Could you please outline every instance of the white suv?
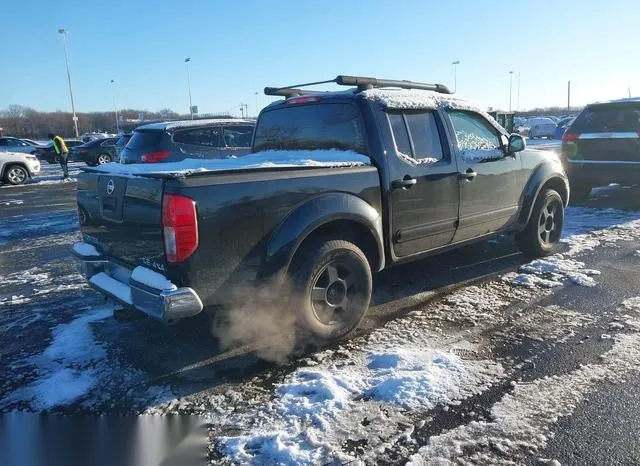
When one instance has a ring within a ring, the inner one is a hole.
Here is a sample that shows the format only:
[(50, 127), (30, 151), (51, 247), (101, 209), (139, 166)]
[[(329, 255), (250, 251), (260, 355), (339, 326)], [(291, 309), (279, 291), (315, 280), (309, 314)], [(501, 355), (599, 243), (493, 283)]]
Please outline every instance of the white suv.
[(0, 180), (11, 185), (17, 185), (26, 183), (29, 178), (37, 175), (40, 171), (40, 163), (36, 156), (27, 154), (12, 152), (0, 152)]

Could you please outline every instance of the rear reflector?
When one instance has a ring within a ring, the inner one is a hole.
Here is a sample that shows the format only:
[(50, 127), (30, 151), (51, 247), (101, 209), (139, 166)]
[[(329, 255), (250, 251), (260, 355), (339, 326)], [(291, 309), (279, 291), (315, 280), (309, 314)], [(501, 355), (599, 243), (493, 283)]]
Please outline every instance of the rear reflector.
[(566, 133), (566, 131), (562, 138), (562, 141), (565, 142), (574, 142), (579, 139), (580, 135), (579, 133)]
[(287, 105), (291, 105), (308, 103), (317, 102), (321, 100), (321, 98), (316, 96), (306, 96), (304, 97), (297, 97), (288, 99), (286, 102)]
[(180, 195), (168, 194), (163, 197), (162, 219), (165, 251), (168, 263), (181, 262), (189, 258), (196, 250), (199, 242), (196, 206), (195, 201), (188, 197)]
[(145, 154), (142, 155), (141, 160), (142, 162), (149, 163), (154, 163), (159, 162), (165, 159), (171, 155), (171, 151), (160, 151), (156, 152), (153, 152)]

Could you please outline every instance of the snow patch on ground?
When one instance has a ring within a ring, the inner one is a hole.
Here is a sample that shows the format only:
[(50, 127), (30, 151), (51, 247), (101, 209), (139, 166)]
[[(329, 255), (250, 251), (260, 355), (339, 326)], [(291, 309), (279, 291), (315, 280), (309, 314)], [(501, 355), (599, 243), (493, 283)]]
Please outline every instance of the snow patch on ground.
[[(454, 354), (428, 348), (415, 342), (408, 342), (403, 346), (382, 346), (343, 353), (348, 360), (341, 363), (329, 362), (295, 370), (276, 386), (275, 397), (256, 413), (250, 413), (246, 419), (236, 416), (225, 421), (253, 426), (241, 435), (222, 436), (217, 439), (218, 446), (230, 461), (245, 464), (320, 464), (349, 461), (355, 459), (342, 448), (346, 440), (368, 439), (369, 447), (375, 447), (376, 441), (370, 434), (374, 429), (381, 445), (389, 436), (396, 435), (397, 422), (405, 418), (407, 410), (430, 409), (437, 405), (459, 401), (482, 391), (503, 376), (503, 368), (497, 363), (486, 361), (464, 361)], [(226, 420), (213, 418), (213, 422), (217, 424)]]
[(474, 421), (429, 439), (429, 443), (412, 456), (408, 465), (455, 464), (463, 457), (469, 464), (512, 464), (522, 462), (530, 455), (541, 451), (547, 444), (552, 435), (551, 428), (561, 418), (569, 415), (584, 401), (600, 382), (606, 381), (616, 383), (624, 381), (627, 377), (640, 372), (640, 335), (636, 333), (615, 336), (612, 348), (602, 356), (601, 364), (588, 364), (566, 375), (545, 377), (528, 383), (514, 383), (514, 390), (493, 406), (491, 413), (492, 421)]
[(556, 254), (543, 259), (538, 259), (531, 262), (520, 267), (519, 273), (512, 272), (504, 275), (502, 280), (515, 285), (531, 287), (548, 287), (562, 286), (564, 280), (568, 279), (578, 285), (591, 287), (595, 286), (596, 282), (592, 277), (600, 274), (599, 271), (585, 268), (585, 263), (566, 258), (561, 254)]
[(109, 306), (102, 308), (96, 308), (68, 323), (58, 325), (53, 329), (51, 342), (42, 354), (34, 356), (26, 363), (34, 365), (40, 376), (35, 382), (18, 390), (12, 394), (9, 401), (15, 401), (20, 400), (29, 402), (35, 410), (43, 410), (70, 403), (89, 392), (97, 383), (99, 379), (96, 368), (96, 364), (105, 358), (105, 349), (103, 345), (95, 340), (91, 327), (93, 323), (104, 319), (112, 315), (112, 310)]
[(0, 201), (0, 205), (10, 206), (13, 205), (19, 205), (23, 204), (24, 201), (20, 200), (7, 200), (5, 201)]

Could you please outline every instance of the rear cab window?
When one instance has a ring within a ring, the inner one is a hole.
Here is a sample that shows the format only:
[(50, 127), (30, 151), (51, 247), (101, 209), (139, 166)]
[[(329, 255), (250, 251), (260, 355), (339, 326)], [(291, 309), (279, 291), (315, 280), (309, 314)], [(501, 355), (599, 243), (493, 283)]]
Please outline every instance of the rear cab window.
[(281, 107), (263, 112), (258, 122), (254, 139), (253, 152), (268, 150), (337, 150), (352, 151), (363, 154), (368, 155), (365, 135), (359, 110), (355, 104), (345, 103), (324, 102), (310, 105), (296, 105)]
[(428, 164), (450, 159), (443, 150), (441, 132), (433, 111), (403, 112), (389, 112), (388, 116), (391, 127), (398, 156), (405, 162), (419, 164)]
[(570, 127), (570, 132), (583, 133), (614, 132), (632, 132), (637, 133), (640, 129), (640, 102), (631, 102), (629, 103), (622, 103), (595, 105), (588, 106), (577, 117)]

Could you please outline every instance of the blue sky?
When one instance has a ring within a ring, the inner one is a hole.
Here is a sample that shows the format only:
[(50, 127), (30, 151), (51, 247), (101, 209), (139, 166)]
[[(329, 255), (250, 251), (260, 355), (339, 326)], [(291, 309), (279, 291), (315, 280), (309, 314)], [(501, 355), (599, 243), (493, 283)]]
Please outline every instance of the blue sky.
[(452, 61), (459, 59), (457, 91), (484, 107), (509, 107), (509, 70), (513, 70), (513, 109), (517, 104), (517, 73), (521, 75), (520, 108), (566, 104), (567, 79), (572, 81), (572, 104), (626, 96), (629, 85), (633, 95), (640, 95), (640, 62), (637, 58), (640, 41), (640, 1), (609, 0), (606, 4), (592, 0), (483, 1), (467, 0), (444, 2), (426, 1), (331, 0), (209, 1), (27, 1), (3, 0), (0, 35), (3, 63), (0, 79), (0, 109), (16, 103), (47, 111), (70, 108), (60, 27), (67, 28), (74, 94), (78, 111), (112, 110), (114, 90), (119, 107), (153, 109), (169, 108), (188, 113), (187, 81), (184, 58), (190, 56), (193, 99), (202, 112), (238, 111), (239, 102), (247, 102), (250, 114), (270, 101), (261, 92), (265, 85), (284, 85), (330, 78), (342, 73), (453, 84)]

